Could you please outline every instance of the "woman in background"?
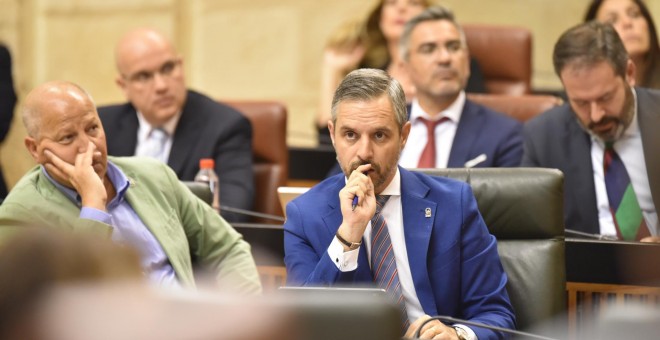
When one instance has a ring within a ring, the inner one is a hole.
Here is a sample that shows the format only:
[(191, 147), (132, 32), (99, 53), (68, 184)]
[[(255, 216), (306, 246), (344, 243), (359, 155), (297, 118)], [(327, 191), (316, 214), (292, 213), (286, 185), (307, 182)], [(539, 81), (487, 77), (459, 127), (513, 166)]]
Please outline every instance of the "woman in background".
[(655, 25), (648, 9), (643, 1), (639, 0), (593, 0), (589, 6), (584, 21), (595, 20), (612, 24), (622, 40), (630, 57), (636, 65), (636, 85), (649, 88), (660, 88), (660, 49)]
[[(345, 75), (357, 68), (372, 68), (383, 69), (400, 82), (404, 90), (408, 103), (415, 96), (415, 90), (403, 66), (403, 62), (399, 53), (399, 40), (402, 34), (406, 22), (426, 9), (435, 4), (434, 0), (380, 0), (364, 21), (354, 22), (348, 22), (339, 28), (328, 41), (324, 52), (321, 79), (321, 91), (316, 122), (320, 144), (331, 144), (326, 122), (332, 117), (330, 112), (332, 99), (335, 90)], [(471, 75), (467, 85), (467, 92), (486, 92), (482, 74), (475, 60), (471, 60)]]

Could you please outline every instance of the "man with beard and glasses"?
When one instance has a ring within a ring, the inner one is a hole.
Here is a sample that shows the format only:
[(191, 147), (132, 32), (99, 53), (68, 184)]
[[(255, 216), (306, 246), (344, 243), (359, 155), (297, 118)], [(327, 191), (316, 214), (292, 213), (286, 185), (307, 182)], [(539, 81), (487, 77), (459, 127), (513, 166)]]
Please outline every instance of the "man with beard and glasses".
[[(331, 106), (332, 120), (327, 124), (343, 173), (327, 179), (287, 205), (284, 241), (288, 283), (292, 285), (319, 286), (373, 285), (387, 290), (394, 298), (402, 313), (401, 327), (409, 338), (429, 315), (449, 315), (491, 325), (509, 328), (515, 328), (514, 314), (505, 287), (507, 279), (498, 255), (496, 240), (489, 232), (479, 212), (470, 187), (466, 183), (444, 178), (432, 177), (397, 166), (399, 156), (407, 141), (411, 126), (407, 119), (404, 93), (399, 83), (381, 70), (361, 69), (349, 73), (336, 90)], [(466, 339), (486, 339), (504, 336), (493, 331), (461, 325), (446, 325), (434, 320), (422, 329), (421, 338)]]
[(553, 59), (555, 71), (563, 83), (569, 103), (553, 109), (528, 122), (524, 130), (524, 155), (522, 165), (557, 168), (564, 172), (565, 180), (565, 228), (593, 234), (611, 235), (623, 240), (660, 241), (657, 207), (660, 203), (660, 158), (656, 155), (660, 147), (660, 110), (660, 91), (635, 87), (635, 65), (629, 57), (623, 44), (613, 27), (608, 24), (591, 22), (571, 28), (563, 34), (555, 45)]

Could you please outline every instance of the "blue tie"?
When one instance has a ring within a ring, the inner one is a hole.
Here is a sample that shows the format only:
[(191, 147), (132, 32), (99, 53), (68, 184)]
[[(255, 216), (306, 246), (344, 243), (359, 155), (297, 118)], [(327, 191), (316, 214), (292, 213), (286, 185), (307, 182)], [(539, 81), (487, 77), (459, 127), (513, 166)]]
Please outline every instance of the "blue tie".
[(381, 195), (376, 197), (377, 201), (377, 205), (375, 214), (371, 221), (372, 228), (371, 237), (371, 267), (375, 283), (378, 287), (386, 290), (398, 305), (401, 312), (403, 330), (406, 331), (409, 325), (407, 311), (400, 283), (391, 241), (386, 221), (381, 213), (383, 207), (391, 196)]

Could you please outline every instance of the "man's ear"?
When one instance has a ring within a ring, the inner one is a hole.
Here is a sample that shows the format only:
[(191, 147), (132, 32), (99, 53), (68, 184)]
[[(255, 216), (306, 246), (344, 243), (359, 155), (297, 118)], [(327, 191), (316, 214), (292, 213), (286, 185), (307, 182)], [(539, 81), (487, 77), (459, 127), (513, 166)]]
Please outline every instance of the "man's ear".
[(411, 129), (411, 125), (410, 121), (407, 121), (404, 125), (401, 130), (401, 142), (400, 149), (403, 150), (407, 141)]
[(127, 85), (126, 81), (122, 75), (118, 74), (115, 79), (115, 82), (124, 94), (126, 98), (128, 98)]
[(29, 136), (26, 136), (24, 140), (24, 144), (35, 162), (38, 163), (40, 159), (38, 149), (37, 141), (33, 138)]
[(334, 146), (335, 146), (334, 126), (334, 125), (332, 121), (333, 120), (328, 120), (328, 128), (330, 135), (333, 147)]

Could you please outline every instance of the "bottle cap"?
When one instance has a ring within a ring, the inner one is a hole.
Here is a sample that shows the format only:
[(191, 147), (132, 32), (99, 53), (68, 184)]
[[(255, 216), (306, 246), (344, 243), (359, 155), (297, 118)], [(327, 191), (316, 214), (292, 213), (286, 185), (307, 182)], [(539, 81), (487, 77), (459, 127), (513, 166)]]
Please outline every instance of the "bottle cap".
[(214, 167), (214, 159), (208, 158), (203, 158), (205, 159), (200, 159), (200, 164), (199, 162), (200, 168), (201, 169), (213, 169)]

